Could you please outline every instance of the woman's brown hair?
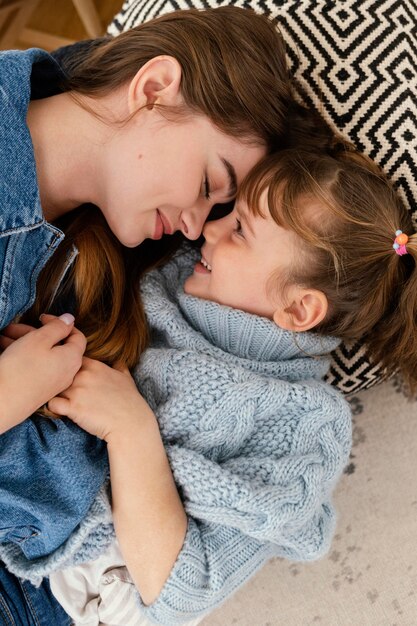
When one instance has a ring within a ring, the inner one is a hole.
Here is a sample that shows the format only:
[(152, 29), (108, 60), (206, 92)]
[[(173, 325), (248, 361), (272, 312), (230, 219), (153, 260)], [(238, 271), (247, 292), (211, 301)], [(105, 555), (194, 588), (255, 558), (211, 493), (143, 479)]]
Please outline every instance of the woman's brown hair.
[(280, 143), (285, 127), (287, 110), (291, 97), (291, 85), (286, 63), (284, 42), (276, 26), (269, 19), (250, 10), (230, 6), (204, 10), (189, 9), (172, 12), (138, 26), (96, 46), (85, 59), (72, 58), (66, 89), (80, 96), (100, 97), (129, 82), (143, 65), (153, 58), (162, 55), (175, 57), (182, 67), (181, 92), (186, 111), (206, 116), (225, 134), (247, 141), (253, 140), (264, 143), (270, 151), (281, 147)]
[[(260, 197), (265, 191), (269, 209), (274, 220), (280, 225), (296, 232), (301, 240), (298, 261), (284, 278), (284, 284), (295, 284), (320, 290), (328, 297), (329, 309), (326, 318), (315, 330), (349, 340), (364, 338), (371, 358), (385, 367), (387, 374), (399, 369), (412, 392), (417, 389), (417, 235), (413, 233), (411, 214), (404, 206), (385, 176), (374, 163), (342, 141), (335, 140), (326, 150), (316, 152), (299, 149), (288, 150), (271, 157), (255, 167), (241, 186), (240, 197), (244, 197), (253, 212), (260, 213)], [(408, 235), (407, 254), (403, 256), (396, 255), (393, 245), (397, 229)]]
[[(89, 54), (71, 58), (64, 87), (87, 111), (83, 96), (99, 98), (127, 83), (146, 62), (160, 54), (176, 57), (182, 68), (181, 91), (185, 107), (177, 114), (204, 114), (222, 131), (245, 142), (265, 144), (270, 152), (278, 147), (283, 133), (290, 92), (283, 39), (271, 21), (246, 9), (224, 7), (219, 9), (177, 11), (143, 24), (114, 38), (92, 44)], [(147, 339), (145, 319), (138, 291), (138, 281), (141, 273), (177, 246), (181, 238), (177, 236), (161, 242), (146, 242), (134, 250), (123, 249), (112, 234), (98, 209), (88, 206), (67, 215), (60, 225), (67, 236), (41, 275), (38, 285), (38, 295), (34, 307), (26, 316), (26, 321), (33, 323), (41, 312), (48, 311), (57, 295), (64, 299), (70, 294), (75, 304), (76, 325), (87, 335), (87, 355), (112, 364), (118, 361), (133, 366), (146, 345)], [(57, 294), (56, 290), (64, 266), (74, 244), (78, 249), (78, 257)]]

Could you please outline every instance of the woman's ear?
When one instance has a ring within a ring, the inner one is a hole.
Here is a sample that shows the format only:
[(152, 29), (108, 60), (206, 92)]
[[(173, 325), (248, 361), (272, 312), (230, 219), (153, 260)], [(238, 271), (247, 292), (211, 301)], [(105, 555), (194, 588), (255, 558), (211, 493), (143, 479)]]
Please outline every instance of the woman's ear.
[(308, 289), (304, 289), (295, 287), (289, 290), (288, 297), (286, 301), (289, 305), (284, 304), (276, 310), (273, 316), (273, 321), (280, 327), (290, 331), (299, 332), (311, 330), (320, 324), (326, 316), (328, 309), (328, 300), (324, 293), (318, 290)]
[(150, 108), (157, 102), (162, 104), (174, 106), (181, 99), (180, 87), (182, 72), (180, 64), (174, 57), (168, 56), (157, 56), (150, 60), (141, 67), (131, 81), (128, 90), (128, 105), (129, 113), (133, 113), (142, 107), (148, 106)]

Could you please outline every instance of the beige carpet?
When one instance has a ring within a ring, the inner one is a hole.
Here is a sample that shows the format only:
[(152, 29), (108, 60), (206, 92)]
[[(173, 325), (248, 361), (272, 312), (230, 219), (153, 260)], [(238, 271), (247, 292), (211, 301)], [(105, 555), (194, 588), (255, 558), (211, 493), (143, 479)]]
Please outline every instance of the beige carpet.
[(417, 626), (417, 403), (405, 400), (399, 381), (393, 381), (357, 395), (351, 401), (354, 414), (354, 445), (350, 464), (338, 487), (335, 499), (339, 514), (338, 530), (328, 557), (313, 564), (297, 564), (278, 559), (269, 563), (244, 587), (218, 610), (200, 623), (205, 626)]

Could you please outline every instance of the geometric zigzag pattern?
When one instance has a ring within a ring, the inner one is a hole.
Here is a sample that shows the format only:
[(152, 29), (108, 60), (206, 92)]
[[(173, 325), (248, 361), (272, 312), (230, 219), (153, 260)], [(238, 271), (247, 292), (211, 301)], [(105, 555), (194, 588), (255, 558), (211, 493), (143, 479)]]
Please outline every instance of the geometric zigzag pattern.
[(326, 376), (326, 381), (335, 386), (346, 395), (351, 394), (363, 389), (367, 389), (379, 383), (384, 379), (383, 372), (378, 364), (372, 364), (369, 360), (366, 353), (366, 347), (360, 342), (345, 343), (340, 345), (332, 354), (332, 359), (330, 369)]
[[(289, 68), (305, 92), (307, 106), (316, 108), (330, 125), (381, 166), (396, 186), (407, 207), (412, 211), (414, 222), (417, 229), (417, 0), (235, 0), (127, 0), (109, 28), (109, 33), (113, 35), (165, 13), (180, 9), (214, 7), (232, 5), (252, 9), (276, 19), (286, 43)], [(344, 345), (335, 352), (328, 380), (347, 394), (372, 386), (382, 378), (380, 367), (369, 364), (364, 347), (359, 342), (349, 345)]]
[(273, 3), (285, 9), (284, 13), (278, 10), (276, 15), (288, 48), (291, 69), (308, 95), (308, 105), (317, 108), (331, 125), (351, 141), (359, 149), (380, 165), (395, 184), (406, 205), (413, 212), (417, 226), (417, 6), (416, 0), (349, 0), (344, 2), (328, 2), (318, 1)]

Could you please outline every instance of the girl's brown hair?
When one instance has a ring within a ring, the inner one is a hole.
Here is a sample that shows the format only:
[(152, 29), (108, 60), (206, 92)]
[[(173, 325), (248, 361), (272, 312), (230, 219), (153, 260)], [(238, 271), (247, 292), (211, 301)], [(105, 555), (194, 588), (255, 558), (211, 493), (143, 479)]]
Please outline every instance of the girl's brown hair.
[[(413, 233), (411, 214), (406, 209), (385, 176), (373, 162), (355, 151), (348, 145), (335, 139), (332, 146), (321, 152), (304, 151), (299, 149), (288, 150), (267, 159), (253, 170), (242, 185), (240, 193), (254, 213), (260, 213), (260, 197), (265, 191), (270, 212), (277, 224), (295, 231), (301, 240), (298, 260), (285, 277), (284, 284), (295, 284), (320, 290), (328, 297), (329, 309), (326, 319), (314, 330), (349, 340), (363, 338), (367, 345), (370, 357), (385, 366), (387, 374), (399, 369), (412, 392), (417, 389), (417, 235)], [(409, 236), (406, 256), (399, 256), (392, 247), (398, 229)]]
[[(202, 11), (195, 10), (177, 11), (143, 24), (116, 37), (93, 43), (87, 55), (72, 58), (65, 68), (68, 74), (64, 87), (84, 107), (83, 95), (98, 99), (131, 80), (142, 65), (159, 54), (176, 57), (182, 68), (181, 91), (185, 107), (177, 114), (194, 113), (205, 115), (224, 133), (245, 141), (265, 144), (270, 152), (278, 147), (290, 98), (290, 85), (287, 73), (283, 40), (271, 21), (246, 9), (226, 7)], [(50, 310), (62, 272), (74, 244), (80, 252), (57, 295), (65, 299), (69, 294), (75, 303), (76, 324), (88, 337), (87, 355), (112, 364), (119, 360), (132, 368), (146, 345), (147, 335), (144, 314), (138, 293), (138, 280), (143, 271), (176, 247), (182, 237), (171, 236), (168, 241), (145, 243), (134, 250), (123, 249), (112, 234), (98, 209), (88, 206), (66, 216), (60, 224), (67, 236), (41, 275), (38, 285), (38, 296), (34, 307), (26, 316), (26, 321), (34, 323), (40, 313)]]

